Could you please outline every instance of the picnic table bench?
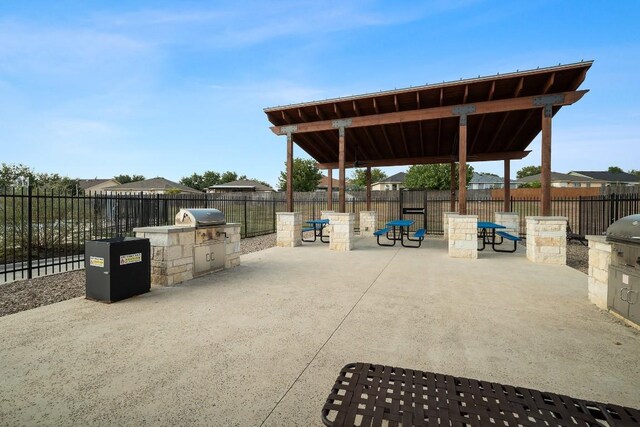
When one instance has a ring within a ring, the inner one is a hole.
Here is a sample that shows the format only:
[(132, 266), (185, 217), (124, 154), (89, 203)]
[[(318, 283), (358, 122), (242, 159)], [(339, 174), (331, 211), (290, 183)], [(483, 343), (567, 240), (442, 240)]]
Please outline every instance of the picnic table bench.
[(439, 426), (636, 426), (640, 425), (640, 410), (611, 404), (578, 399), (563, 395), (491, 382), (417, 370), (365, 363), (350, 363), (342, 368), (321, 411), (322, 422), (327, 426)]

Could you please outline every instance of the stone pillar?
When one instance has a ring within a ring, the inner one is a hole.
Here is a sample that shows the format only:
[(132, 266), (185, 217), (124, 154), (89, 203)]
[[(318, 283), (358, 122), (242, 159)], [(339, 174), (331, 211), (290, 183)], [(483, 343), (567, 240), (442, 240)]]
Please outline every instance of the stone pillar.
[[(336, 211), (331, 210), (327, 210), (325, 211), (321, 211), (321, 214), (320, 219), (329, 219), (330, 215)], [(323, 236), (325, 236), (329, 237), (330, 235), (330, 228), (331, 227), (327, 226), (323, 229)]]
[(277, 212), (277, 246), (282, 247), (291, 247), (300, 246), (302, 243), (302, 238), (301, 234), (302, 228), (302, 212)]
[(477, 259), (478, 235), (477, 225), (478, 221), (477, 215), (449, 215), (448, 233), (449, 239), (449, 248), (448, 252), (450, 257), (457, 258), (462, 258)]
[(360, 211), (360, 219), (359, 217), (360, 225), (360, 236), (372, 237), (377, 228), (377, 211)]
[(458, 212), (444, 212), (443, 215), (443, 223), (444, 239), (447, 240), (449, 236), (449, 218), (454, 215), (458, 215)]
[(194, 257), (195, 227), (175, 226), (160, 226), (156, 227), (146, 227), (134, 228), (135, 237), (149, 238), (151, 249), (151, 284), (161, 286), (171, 286), (193, 278), (194, 264)]
[(527, 257), (531, 262), (550, 264), (566, 265), (566, 237), (567, 217), (539, 216), (526, 217), (526, 235)]
[(354, 238), (355, 234), (354, 230), (355, 224), (355, 213), (333, 213), (328, 216), (330, 221), (329, 228), (331, 229), (329, 249), (337, 251), (348, 251), (353, 249)]
[(519, 234), (519, 214), (512, 212), (495, 212), (495, 218), (494, 223), (502, 225), (507, 228), (501, 230), (513, 235), (518, 236)]
[(241, 228), (241, 223), (228, 223), (221, 227), (226, 234), (226, 243), (225, 248), (226, 252), (225, 263), (225, 269), (232, 268), (240, 265), (240, 260), (241, 248), (240, 246), (241, 236), (240, 232)]
[(608, 287), (608, 276), (612, 249), (611, 244), (607, 242), (605, 236), (595, 236), (591, 235), (587, 237), (589, 245), (588, 287), (588, 297), (590, 301), (600, 308), (605, 310), (607, 309)]

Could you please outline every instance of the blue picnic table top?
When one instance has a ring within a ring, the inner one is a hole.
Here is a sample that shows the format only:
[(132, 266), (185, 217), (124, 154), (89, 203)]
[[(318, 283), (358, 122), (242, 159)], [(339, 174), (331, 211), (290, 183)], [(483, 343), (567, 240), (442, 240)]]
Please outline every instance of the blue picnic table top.
[(412, 225), (415, 221), (413, 220), (395, 220), (387, 222), (386, 226), (403, 227), (408, 227)]
[(506, 228), (505, 226), (498, 224), (490, 222), (486, 222), (482, 221), (477, 223), (477, 228), (490, 229), (497, 229)]
[(306, 221), (307, 223), (311, 224), (315, 224), (324, 225), (329, 224), (329, 219), (313, 219), (315, 220), (310, 220)]

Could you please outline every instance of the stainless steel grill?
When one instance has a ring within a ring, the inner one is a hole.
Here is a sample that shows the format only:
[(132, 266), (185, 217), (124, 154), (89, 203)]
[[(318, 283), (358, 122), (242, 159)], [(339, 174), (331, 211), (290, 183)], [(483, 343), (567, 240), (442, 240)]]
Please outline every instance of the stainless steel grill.
[(612, 310), (635, 323), (640, 325), (640, 215), (631, 215), (614, 222), (607, 230), (607, 239), (611, 244), (611, 263), (609, 269), (608, 298), (608, 307)]
[(200, 275), (209, 273), (224, 268), (226, 255), (226, 234), (224, 230), (226, 219), (224, 215), (220, 210), (214, 209), (204, 209), (181, 209), (177, 214), (175, 218), (175, 224), (183, 226), (192, 226), (196, 227), (194, 239), (194, 275)]
[(211, 208), (199, 208), (195, 209), (181, 209), (177, 214), (175, 218), (175, 225), (185, 225), (198, 227), (203, 227), (226, 224), (226, 219), (224, 215), (220, 210)]

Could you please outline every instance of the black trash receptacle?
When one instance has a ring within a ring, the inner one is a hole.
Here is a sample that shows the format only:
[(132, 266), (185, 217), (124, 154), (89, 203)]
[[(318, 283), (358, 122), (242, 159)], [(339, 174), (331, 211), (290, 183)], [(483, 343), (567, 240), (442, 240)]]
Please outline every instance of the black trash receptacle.
[(130, 237), (116, 237), (112, 238), (95, 240), (85, 242), (86, 298), (106, 302), (114, 302), (150, 291), (150, 239)]

